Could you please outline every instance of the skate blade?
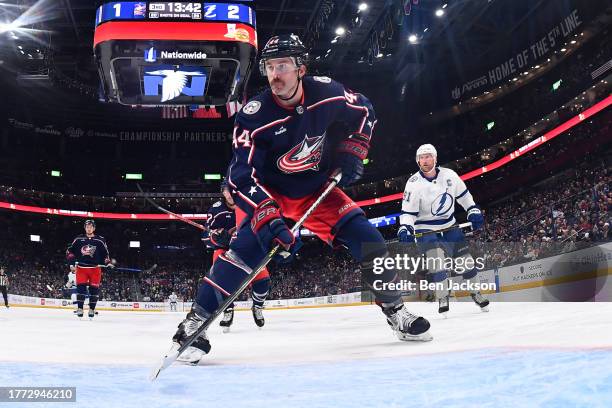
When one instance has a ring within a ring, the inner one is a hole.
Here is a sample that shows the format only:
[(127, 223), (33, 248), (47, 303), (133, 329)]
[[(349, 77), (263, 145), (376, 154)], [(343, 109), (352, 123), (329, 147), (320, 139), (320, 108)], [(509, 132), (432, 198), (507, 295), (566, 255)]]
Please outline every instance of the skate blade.
[(429, 333), (429, 331), (422, 333), (418, 335), (412, 335), (407, 333), (403, 333), (398, 331), (396, 334), (399, 340), (406, 341), (417, 341), (426, 342), (431, 341), (433, 340), (433, 336)]
[(485, 306), (480, 308), (481, 312), (485, 313), (489, 312), (488, 306)]
[(222, 332), (225, 333), (229, 333), (231, 329), (229, 328), (231, 327), (223, 327)]
[(153, 369), (150, 373), (149, 378), (150, 382), (156, 380), (161, 372), (163, 370), (169, 367), (172, 363), (176, 361), (179, 355), (178, 353), (179, 345), (174, 343), (169, 351), (160, 361)]

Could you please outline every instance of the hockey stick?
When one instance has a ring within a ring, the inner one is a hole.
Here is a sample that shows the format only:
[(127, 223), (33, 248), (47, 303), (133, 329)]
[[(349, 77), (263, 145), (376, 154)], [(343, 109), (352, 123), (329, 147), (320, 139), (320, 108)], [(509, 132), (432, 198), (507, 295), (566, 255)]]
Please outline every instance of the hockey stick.
[(203, 225), (193, 221), (179, 214), (177, 214), (166, 209), (156, 203), (146, 194), (138, 183), (135, 183), (139, 191), (144, 194), (144, 197), (147, 202), (152, 205), (159, 210), (171, 216), (172, 217), (184, 222), (195, 227), (205, 231), (207, 228)]
[(81, 264), (77, 263), (74, 265), (81, 265), (84, 267), (93, 267), (106, 268), (110, 268), (115, 271), (119, 271), (136, 272), (140, 273), (141, 272), (150, 272), (156, 268), (158, 264), (154, 264), (151, 268), (145, 270), (136, 268), (118, 267), (111, 268), (111, 267), (107, 264), (101, 265), (85, 264)]
[[(272, 259), (279, 250), (280, 246), (276, 244), (268, 253), (265, 257), (244, 279), (239, 287), (225, 300), (183, 344), (177, 348), (173, 345), (172, 349), (162, 359), (159, 365), (154, 368), (150, 375), (150, 380), (153, 381), (158, 377), (161, 371), (167, 368), (197, 339), (200, 334), (204, 332), (221, 313), (241, 294)], [(342, 175), (341, 170), (336, 170), (330, 178), (330, 182), (318, 198), (295, 224), (291, 229), (292, 234), (295, 234), (306, 220), (336, 186), (340, 180)]]
[[(424, 236), (441, 233), (447, 232), (451, 230), (467, 228), (472, 226), (472, 222), (468, 222), (460, 224), (455, 224), (449, 227), (434, 231), (430, 231), (419, 233), (415, 233), (414, 236), (416, 238), (420, 238)], [(390, 243), (394, 243), (399, 242), (399, 238), (395, 238), (388, 241), (386, 242)]]

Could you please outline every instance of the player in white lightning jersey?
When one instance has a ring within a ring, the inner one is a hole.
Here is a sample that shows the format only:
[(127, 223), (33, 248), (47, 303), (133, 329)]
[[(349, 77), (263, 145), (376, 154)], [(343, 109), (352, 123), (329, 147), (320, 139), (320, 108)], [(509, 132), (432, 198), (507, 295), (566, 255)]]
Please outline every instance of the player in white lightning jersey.
[(177, 300), (178, 298), (175, 292), (172, 292), (169, 296), (170, 311), (177, 311)]
[[(416, 160), (420, 170), (409, 178), (404, 191), (398, 236), (400, 242), (415, 242), (415, 233), (441, 230), (455, 225), (455, 201), (461, 205), (467, 213), (467, 218), (475, 230), (485, 225), (483, 216), (463, 181), (454, 170), (437, 166), (437, 152), (433, 145), (426, 144), (419, 147), (416, 153)], [(463, 233), (458, 227), (444, 232), (419, 237), (416, 241), (428, 259), (442, 259), (446, 256), (461, 260), (463, 265), (475, 265), (471, 256)], [(435, 291), (439, 302), (439, 313), (447, 314), (449, 307), (449, 296), (448, 285), (449, 271), (444, 268), (444, 262), (432, 262), (436, 267), (428, 269), (428, 278), (430, 282), (441, 283), (444, 289)], [(472, 300), (484, 311), (488, 311), (487, 307), (490, 302), (478, 291), (471, 291)], [(462, 277), (466, 282), (476, 277), (479, 270), (475, 267), (462, 272)]]

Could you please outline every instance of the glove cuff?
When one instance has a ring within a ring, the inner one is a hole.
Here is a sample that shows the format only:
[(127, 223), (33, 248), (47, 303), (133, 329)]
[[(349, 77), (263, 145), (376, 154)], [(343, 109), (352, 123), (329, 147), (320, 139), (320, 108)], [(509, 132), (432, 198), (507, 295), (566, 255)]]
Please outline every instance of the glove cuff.
[(281, 215), (280, 207), (278, 205), (273, 199), (268, 199), (261, 202), (256, 208), (253, 214), (251, 221), (251, 229), (255, 232), (259, 231), (262, 227), (274, 219), (279, 219)]
[(351, 154), (357, 157), (361, 160), (363, 160), (367, 157), (369, 149), (369, 145), (367, 141), (361, 136), (353, 135), (340, 143), (337, 149), (337, 153), (346, 153)]

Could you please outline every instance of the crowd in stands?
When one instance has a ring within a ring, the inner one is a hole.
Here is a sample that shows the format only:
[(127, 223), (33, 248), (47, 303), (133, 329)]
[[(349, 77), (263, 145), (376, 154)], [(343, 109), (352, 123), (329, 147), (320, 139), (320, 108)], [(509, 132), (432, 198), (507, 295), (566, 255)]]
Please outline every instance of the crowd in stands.
[[(578, 165), (557, 175), (543, 183), (520, 192), (498, 203), (485, 207), (486, 228), (481, 232), (476, 232), (474, 241), (485, 251), (488, 267), (498, 267), (527, 261), (563, 252), (571, 251), (593, 243), (606, 242), (611, 239), (610, 228), (612, 221), (612, 178), (609, 155), (594, 159), (588, 157)], [(333, 250), (315, 239), (304, 237), (305, 245), (291, 264), (274, 264), (270, 266), (272, 280), (271, 299), (322, 296), (361, 290), (361, 278), (358, 264), (352, 260), (346, 250)], [(158, 266), (138, 274), (111, 272), (105, 273), (101, 290), (101, 299), (121, 301), (165, 301), (173, 291), (183, 300), (193, 300), (199, 283), (208, 267), (210, 255), (201, 248), (189, 257), (154, 256), (139, 261), (149, 267), (154, 263)], [(0, 264), (5, 266), (11, 278), (10, 293), (46, 297), (61, 297), (68, 270), (63, 255), (65, 247), (31, 243), (19, 243), (13, 239), (20, 224), (16, 221), (4, 223), (9, 227), (0, 233)], [(396, 227), (384, 227), (381, 231), (390, 238), (394, 235)], [(116, 255), (129, 262), (139, 262), (118, 250)], [(24, 228), (32, 228), (31, 224), (25, 223)]]

